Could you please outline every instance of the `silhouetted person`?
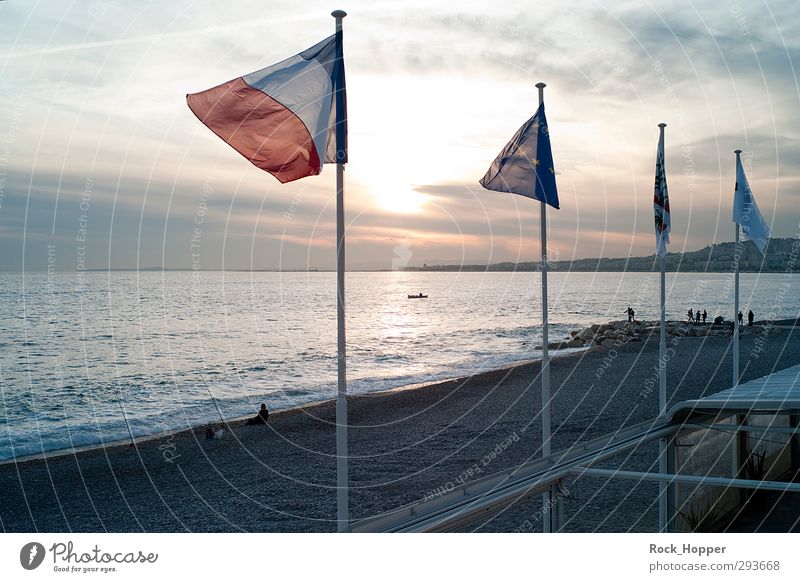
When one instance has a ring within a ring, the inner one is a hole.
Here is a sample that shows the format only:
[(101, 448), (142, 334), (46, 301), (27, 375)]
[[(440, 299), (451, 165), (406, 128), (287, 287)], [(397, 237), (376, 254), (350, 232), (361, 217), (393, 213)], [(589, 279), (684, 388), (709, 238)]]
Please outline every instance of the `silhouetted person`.
[(265, 404), (262, 403), (259, 411), (256, 417), (252, 418), (247, 421), (246, 425), (252, 425), (267, 424), (269, 413)]
[(754, 314), (751, 309), (750, 311), (749, 309), (748, 316), (748, 326), (752, 326), (753, 324), (754, 318)]
[(693, 310), (691, 307), (687, 312), (688, 318), (688, 322), (691, 323), (693, 322), (694, 318), (693, 314)]
[(717, 316), (714, 320), (714, 324), (716, 325), (720, 325), (724, 324), (724, 317), (722, 316)]
[(741, 326), (743, 322), (743, 315), (741, 311), (739, 311), (737, 317), (739, 325)]
[(629, 308), (630, 310), (630, 320), (631, 322), (635, 322), (635, 311), (633, 308)]
[(704, 309), (702, 313), (702, 323), (705, 324), (706, 322), (707, 317), (707, 313), (705, 309)]
[(206, 439), (209, 440), (214, 438), (214, 433), (213, 429), (211, 425), (209, 425), (206, 430)]
[(701, 316), (699, 309), (696, 312), (695, 321), (695, 325), (699, 325), (700, 324)]

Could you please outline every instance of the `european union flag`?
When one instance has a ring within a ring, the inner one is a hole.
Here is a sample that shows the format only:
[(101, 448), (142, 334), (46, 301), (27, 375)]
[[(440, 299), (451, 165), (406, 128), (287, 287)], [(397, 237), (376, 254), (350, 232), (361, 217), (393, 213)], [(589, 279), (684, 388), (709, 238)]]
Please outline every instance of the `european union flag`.
[(492, 164), (485, 176), (480, 180), (480, 184), (489, 190), (513, 193), (540, 200), (557, 209), (559, 205), (549, 133), (545, 113), (544, 104), (541, 104), (533, 117), (520, 128)]

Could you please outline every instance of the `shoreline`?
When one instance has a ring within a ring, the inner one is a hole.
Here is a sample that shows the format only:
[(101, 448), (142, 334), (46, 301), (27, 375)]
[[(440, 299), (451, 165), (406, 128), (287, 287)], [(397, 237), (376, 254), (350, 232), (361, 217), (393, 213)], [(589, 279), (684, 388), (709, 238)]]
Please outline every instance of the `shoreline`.
[[(633, 326), (624, 320), (616, 320), (601, 324), (594, 324), (572, 331), (561, 340), (555, 340), (549, 343), (551, 361), (566, 358), (572, 358), (588, 352), (608, 349), (612, 345), (645, 340), (659, 323), (648, 320), (635, 320)], [(135, 437), (132, 444), (129, 437), (33, 453), (0, 461), (0, 467), (43, 460), (50, 460), (85, 453), (123, 448), (134, 448), (156, 440), (169, 440), (182, 435), (203, 431), (207, 426), (226, 428), (229, 434), (230, 428), (256, 415), (252, 414), (211, 421)], [(348, 402), (354, 402), (359, 399), (382, 398), (404, 392), (437, 388), (460, 382), (485, 380), (501, 372), (509, 373), (541, 362), (541, 357), (520, 360), (468, 376), (445, 377), (429, 381), (400, 385), (360, 394), (348, 394)], [(716, 326), (710, 322), (695, 326), (684, 321), (667, 320), (668, 337), (732, 337), (724, 332), (731, 322)], [(270, 411), (270, 421), (335, 404), (335, 398), (325, 398)], [(785, 319), (773, 321), (756, 321), (752, 328), (765, 329), (793, 329), (800, 326), (800, 320)], [(705, 333), (695, 331), (683, 333), (687, 330), (699, 330)], [(741, 329), (748, 329), (745, 323)]]
[[(659, 323), (648, 320), (634, 320), (635, 330), (625, 334), (632, 326), (624, 320), (616, 320), (601, 324), (591, 324), (582, 329), (574, 330), (562, 340), (556, 340), (549, 343), (551, 361), (578, 356), (587, 352), (608, 349), (610, 345), (645, 340)], [(254, 414), (227, 418), (135, 437), (132, 444), (129, 437), (51, 450), (0, 460), (0, 467), (13, 464), (21, 464), (33, 461), (48, 460), (84, 453), (122, 448), (134, 448), (156, 440), (169, 440), (182, 435), (202, 431), (208, 426), (226, 428), (229, 434), (230, 428), (255, 416)], [(495, 368), (487, 369), (469, 376), (458, 376), (396, 386), (365, 393), (348, 395), (348, 402), (354, 402), (358, 399), (382, 398), (404, 392), (437, 388), (460, 382), (485, 380), (500, 372), (509, 373), (541, 362), (541, 357), (521, 360)], [(730, 321), (718, 326), (710, 322), (696, 325), (676, 320), (666, 320), (668, 337), (731, 337), (730, 333), (720, 333), (728, 329)], [(270, 411), (270, 421), (335, 404), (336, 398), (325, 398)], [(760, 329), (793, 329), (800, 326), (800, 320), (785, 319), (772, 321), (756, 321), (752, 327)], [(683, 333), (700, 328), (706, 333)], [(745, 330), (748, 326), (744, 324), (741, 329)]]
[[(229, 418), (160, 432), (135, 438), (133, 443), (127, 438), (58, 449), (0, 460), (0, 468), (9, 465), (17, 465), (40, 461), (47, 461), (79, 454), (127, 448), (133, 448), (158, 440), (170, 440), (174, 438), (204, 431), (207, 426), (226, 429), (227, 434), (231, 432), (230, 426), (242, 425), (245, 421), (256, 416), (254, 414)], [(397, 386), (363, 394), (348, 394), (348, 404), (360, 399), (385, 398), (396, 394), (419, 390), (440, 388), (455, 383), (484, 380), (502, 372), (506, 374), (541, 362), (541, 357), (519, 361), (496, 368), (488, 369), (469, 376), (458, 376), (430, 381)], [(282, 418), (296, 415), (317, 408), (335, 405), (336, 397), (312, 401), (287, 408), (270, 411), (269, 422), (273, 422)], [(589, 348), (565, 348), (550, 356), (550, 361), (574, 357), (586, 352)]]
[[(5, 531), (300, 532), (336, 531), (336, 470), (335, 401), (328, 399), (272, 414), (266, 426), (245, 426), (229, 418), (230, 433), (218, 440), (206, 440), (202, 428), (192, 427), (139, 442), (135, 448), (125, 444), (0, 465), (0, 521)], [(541, 456), (541, 360), (526, 361), (471, 376), (349, 397), (348, 401), (351, 516), (354, 521), (417, 501), (455, 479), (468, 480), (515, 468)], [(646, 333), (639, 342), (610, 341), (591, 349), (555, 354), (551, 362), (552, 450), (564, 450), (657, 416), (657, 399), (645, 390), (658, 361), (658, 334)], [(653, 502), (654, 484), (577, 477), (567, 483), (571, 496), (567, 501), (568, 531), (654, 531), (658, 521)], [(671, 337), (674, 356), (667, 364), (669, 401), (695, 399), (730, 387), (731, 337), (707, 336)], [(800, 363), (800, 329), (776, 331), (764, 337), (769, 349), (762, 349), (760, 329), (744, 335), (741, 347), (743, 382)], [(463, 531), (537, 531), (534, 516), (541, 508), (537, 497), (469, 525)], [(626, 459), (620, 469), (647, 470), (658, 450), (652, 444)]]

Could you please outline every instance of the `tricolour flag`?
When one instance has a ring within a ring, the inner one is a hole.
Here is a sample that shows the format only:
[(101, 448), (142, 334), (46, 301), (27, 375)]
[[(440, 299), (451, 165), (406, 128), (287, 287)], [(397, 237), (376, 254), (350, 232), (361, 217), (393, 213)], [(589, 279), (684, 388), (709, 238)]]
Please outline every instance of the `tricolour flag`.
[(489, 190), (513, 193), (540, 200), (558, 209), (559, 205), (549, 133), (543, 103), (533, 116), (520, 128), (493, 162), (486, 174), (480, 181), (481, 185)]
[(664, 160), (664, 133), (662, 129), (659, 140), (656, 161), (654, 197), (654, 212), (656, 243), (656, 251), (658, 255), (665, 256), (667, 253), (666, 245), (670, 243), (669, 234), (671, 229), (670, 210), (667, 183)]
[(733, 206), (733, 222), (738, 223), (745, 238), (753, 241), (760, 253), (764, 255), (770, 234), (769, 228), (759, 211), (742, 166), (740, 157), (737, 156), (736, 181)]
[[(324, 163), (347, 162), (345, 80), (341, 32), (337, 33), (303, 52), (276, 64), (199, 93), (187, 95), (188, 105), (198, 119), (254, 165), (270, 173), (283, 183), (320, 173)], [(341, 115), (337, 120), (337, 108)]]

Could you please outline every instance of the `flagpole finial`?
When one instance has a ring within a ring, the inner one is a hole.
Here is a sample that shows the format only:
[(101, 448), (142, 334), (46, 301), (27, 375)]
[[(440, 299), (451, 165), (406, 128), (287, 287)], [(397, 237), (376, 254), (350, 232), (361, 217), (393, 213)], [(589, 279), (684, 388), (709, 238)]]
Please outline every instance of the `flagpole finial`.
[(347, 14), (346, 12), (342, 10), (334, 10), (331, 14), (331, 16), (337, 19), (341, 19), (348, 15)]
[(742, 150), (738, 149), (733, 152), (738, 156), (742, 153)]
[(663, 128), (667, 126), (667, 124), (663, 122), (658, 124), (658, 127)]
[(538, 90), (539, 102), (540, 107), (543, 103), (543, 99), (544, 101), (543, 94), (544, 88), (546, 87), (546, 83), (542, 82), (538, 82), (535, 86)]

